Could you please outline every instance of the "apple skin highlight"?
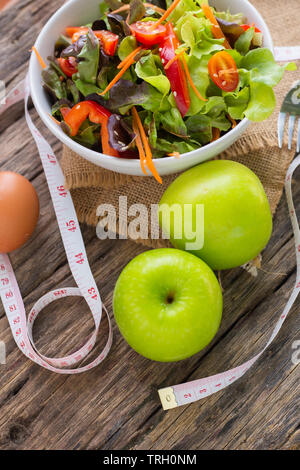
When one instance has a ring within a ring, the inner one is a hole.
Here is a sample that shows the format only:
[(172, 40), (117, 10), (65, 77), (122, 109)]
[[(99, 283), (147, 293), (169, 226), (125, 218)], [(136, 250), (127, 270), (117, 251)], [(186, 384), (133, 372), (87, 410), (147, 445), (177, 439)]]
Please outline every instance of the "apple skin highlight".
[(221, 321), (223, 304), (221, 289), (214, 273), (203, 261), (191, 254), (183, 251), (169, 248), (148, 251), (139, 255), (130, 262), (121, 273), (114, 290), (113, 307), (115, 319), (121, 333), (130, 346), (141, 355), (152, 360), (163, 362), (170, 362), (182, 360), (195, 354), (208, 345), (217, 332)]

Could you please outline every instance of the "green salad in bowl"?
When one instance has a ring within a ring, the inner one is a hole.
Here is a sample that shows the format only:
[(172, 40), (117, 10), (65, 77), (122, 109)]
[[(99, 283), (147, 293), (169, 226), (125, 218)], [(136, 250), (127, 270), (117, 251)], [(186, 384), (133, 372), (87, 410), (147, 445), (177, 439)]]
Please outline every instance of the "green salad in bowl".
[(57, 37), (53, 56), (48, 57), (48, 67), (35, 49), (43, 68), (42, 73), (43, 86), (50, 96), (52, 108), (52, 117), (66, 134), (83, 146), (110, 156), (128, 159), (139, 159), (144, 174), (148, 169), (160, 183), (161, 178), (152, 160), (171, 156), (178, 157), (217, 140), (232, 129), (245, 117), (252, 121), (262, 121), (271, 114), (275, 106), (274, 86), (281, 80), (285, 69), (294, 70), (295, 64), (289, 64), (284, 67), (277, 64), (270, 49), (263, 47), (263, 34), (255, 24), (249, 24), (243, 13), (232, 14), (228, 11), (218, 11), (203, 0), (154, 0), (147, 2), (132, 0), (128, 3), (117, 0), (107, 0), (100, 5), (99, 16), (91, 24), (69, 25), (61, 36)]

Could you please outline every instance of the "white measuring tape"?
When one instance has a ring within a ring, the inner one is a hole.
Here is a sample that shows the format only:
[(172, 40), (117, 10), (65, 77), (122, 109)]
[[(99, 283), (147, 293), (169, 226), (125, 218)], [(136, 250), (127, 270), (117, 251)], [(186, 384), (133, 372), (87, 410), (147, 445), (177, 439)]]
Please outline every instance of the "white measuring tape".
[[(112, 343), (112, 329), (109, 316), (104, 307), (96, 284), (90, 269), (77, 217), (71, 197), (70, 192), (64, 188), (64, 175), (51, 147), (35, 127), (28, 111), (28, 99), (30, 93), (28, 75), (23, 83), (17, 86), (8, 96), (5, 104), (0, 107), (0, 114), (13, 104), (23, 99), (25, 100), (25, 114), (27, 123), (37, 145), (49, 188), (58, 223), (70, 268), (78, 288), (63, 288), (48, 293), (38, 300), (30, 312), (27, 320), (22, 298), (17, 283), (8, 255), (0, 253), (0, 292), (2, 301), (15, 341), (22, 352), (30, 359), (46, 369), (63, 374), (72, 374), (84, 372), (100, 364), (108, 354)], [(68, 296), (84, 296), (94, 318), (95, 330), (84, 346), (74, 353), (62, 358), (49, 358), (39, 353), (34, 344), (32, 336), (33, 324), (39, 313), (44, 307), (55, 300)], [(85, 358), (95, 345), (102, 315), (102, 307), (105, 311), (109, 322), (109, 333), (107, 343), (99, 356), (87, 365), (74, 369), (69, 369)]]
[[(22, 352), (30, 359), (48, 370), (63, 374), (72, 374), (84, 372), (100, 364), (108, 354), (112, 343), (112, 329), (108, 314), (102, 304), (100, 296), (88, 263), (87, 257), (76, 214), (70, 194), (64, 187), (64, 177), (59, 164), (50, 146), (35, 127), (28, 112), (29, 84), (27, 79), (10, 92), (4, 105), (0, 106), (0, 114), (20, 100), (25, 99), (25, 113), (28, 126), (36, 142), (47, 180), (70, 269), (79, 288), (64, 288), (53, 291), (40, 298), (30, 312), (27, 320), (22, 298), (7, 254), (0, 254), (0, 292), (5, 311), (16, 343)], [(49, 358), (37, 352), (32, 337), (33, 324), (39, 313), (44, 307), (53, 301), (66, 296), (84, 296), (94, 318), (95, 330), (91, 337), (84, 346), (75, 353), (62, 358)], [(295, 238), (297, 265), (296, 283), (289, 299), (264, 349), (251, 359), (240, 366), (219, 374), (198, 380), (161, 389), (159, 394), (164, 410), (187, 404), (199, 400), (223, 389), (244, 375), (247, 370), (254, 364), (276, 337), (300, 290), (300, 232), (292, 198), (291, 181), (294, 171), (300, 164), (300, 154), (292, 163), (287, 173), (285, 184), (287, 200)], [(89, 364), (75, 369), (71, 368), (87, 356), (94, 346), (99, 329), (103, 307), (109, 320), (109, 335), (106, 345), (100, 355)]]

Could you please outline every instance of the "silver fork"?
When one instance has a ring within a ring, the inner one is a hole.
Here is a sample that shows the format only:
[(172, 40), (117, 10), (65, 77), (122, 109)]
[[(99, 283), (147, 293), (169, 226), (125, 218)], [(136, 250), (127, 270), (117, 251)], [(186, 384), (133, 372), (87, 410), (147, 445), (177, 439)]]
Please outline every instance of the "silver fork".
[(300, 80), (295, 82), (293, 86), (286, 96), (283, 103), (279, 114), (278, 121), (278, 143), (280, 148), (282, 148), (283, 138), (286, 118), (289, 114), (288, 127), (288, 149), (290, 150), (292, 146), (292, 140), (296, 119), (297, 116), (299, 116), (298, 123), (297, 148), (297, 153), (299, 153), (300, 147)]

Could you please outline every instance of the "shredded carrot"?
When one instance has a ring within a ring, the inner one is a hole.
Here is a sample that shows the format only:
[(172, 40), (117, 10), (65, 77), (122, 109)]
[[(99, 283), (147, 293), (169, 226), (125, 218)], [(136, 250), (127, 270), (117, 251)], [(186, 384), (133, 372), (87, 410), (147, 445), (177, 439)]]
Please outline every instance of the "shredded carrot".
[(211, 142), (218, 140), (220, 137), (220, 130), (218, 128), (214, 128), (213, 126), (212, 131), (212, 135), (213, 137)]
[(144, 150), (141, 139), (140, 133), (136, 122), (133, 116), (133, 129), (136, 135), (136, 144), (139, 152), (139, 156), (140, 160), (141, 168), (144, 174), (147, 174), (145, 167), (146, 156)]
[(177, 54), (175, 54), (175, 56), (171, 59), (170, 59), (164, 68), (166, 69), (164, 70), (168, 70), (174, 62), (186, 52), (187, 48), (185, 48)]
[(167, 156), (178, 158), (179, 160), (180, 156), (180, 153), (176, 151), (173, 152), (166, 155), (169, 155)]
[(157, 26), (158, 26), (164, 21), (168, 18), (169, 14), (170, 15), (180, 2), (182, 0), (174, 0), (174, 1), (161, 17), (161, 19), (160, 17), (150, 29), (149, 27), (149, 31), (154, 30), (155, 30)]
[[(157, 7), (157, 6), (150, 3), (145, 2), (144, 5), (149, 8), (154, 9), (152, 10), (159, 12), (157, 13), (164, 14), (165, 12), (165, 10), (161, 8)], [(129, 5), (125, 5), (109, 13), (110, 14), (115, 14), (120, 13), (126, 11), (130, 9), (130, 5), (128, 4)], [(108, 14), (107, 12), (106, 14)]]
[(184, 67), (184, 68), (187, 78), (190, 84), (190, 85), (197, 96), (197, 97), (203, 101), (207, 101), (207, 99), (206, 99), (201, 95), (193, 82), (185, 59), (183, 55), (181, 59)]
[(60, 123), (54, 116), (49, 113), (48, 112), (48, 116), (57, 124), (60, 125)]
[(100, 93), (98, 94), (100, 95), (105, 95), (118, 81), (123, 75), (126, 71), (134, 62), (134, 58), (130, 59), (132, 60), (128, 60), (120, 71), (108, 85), (104, 91)]
[(155, 167), (152, 160), (152, 154), (151, 150), (146, 134), (139, 116), (135, 106), (133, 106), (132, 109), (132, 113), (135, 120), (137, 124), (139, 130), (146, 155), (146, 162), (149, 169), (157, 181), (161, 184), (162, 184), (162, 180)]
[(236, 127), (237, 124), (235, 119), (234, 119), (228, 114), (227, 113), (227, 118), (229, 119), (232, 124), (232, 129)]
[(34, 51), (40, 64), (43, 69), (45, 69), (47, 67), (43, 59), (38, 52), (35, 46), (33, 46), (31, 50)]
[(224, 42), (223, 44), (225, 48), (230, 49), (231, 49), (231, 47), (228, 41), (222, 31), (217, 20), (214, 15), (211, 9), (208, 5), (204, 4), (201, 4), (201, 7), (206, 18), (209, 19), (213, 26), (212, 27), (212, 33), (215, 38), (219, 39), (224, 38)]
[(107, 12), (106, 15), (109, 14), (114, 14), (121, 13), (121, 12), (129, 10), (130, 6), (131, 5), (125, 5), (111, 12)]
[(142, 46), (139, 46), (133, 51), (121, 62), (120, 63), (117, 67), (119, 69), (121, 69), (127, 62), (133, 58), (135, 58), (136, 54), (142, 49)]

